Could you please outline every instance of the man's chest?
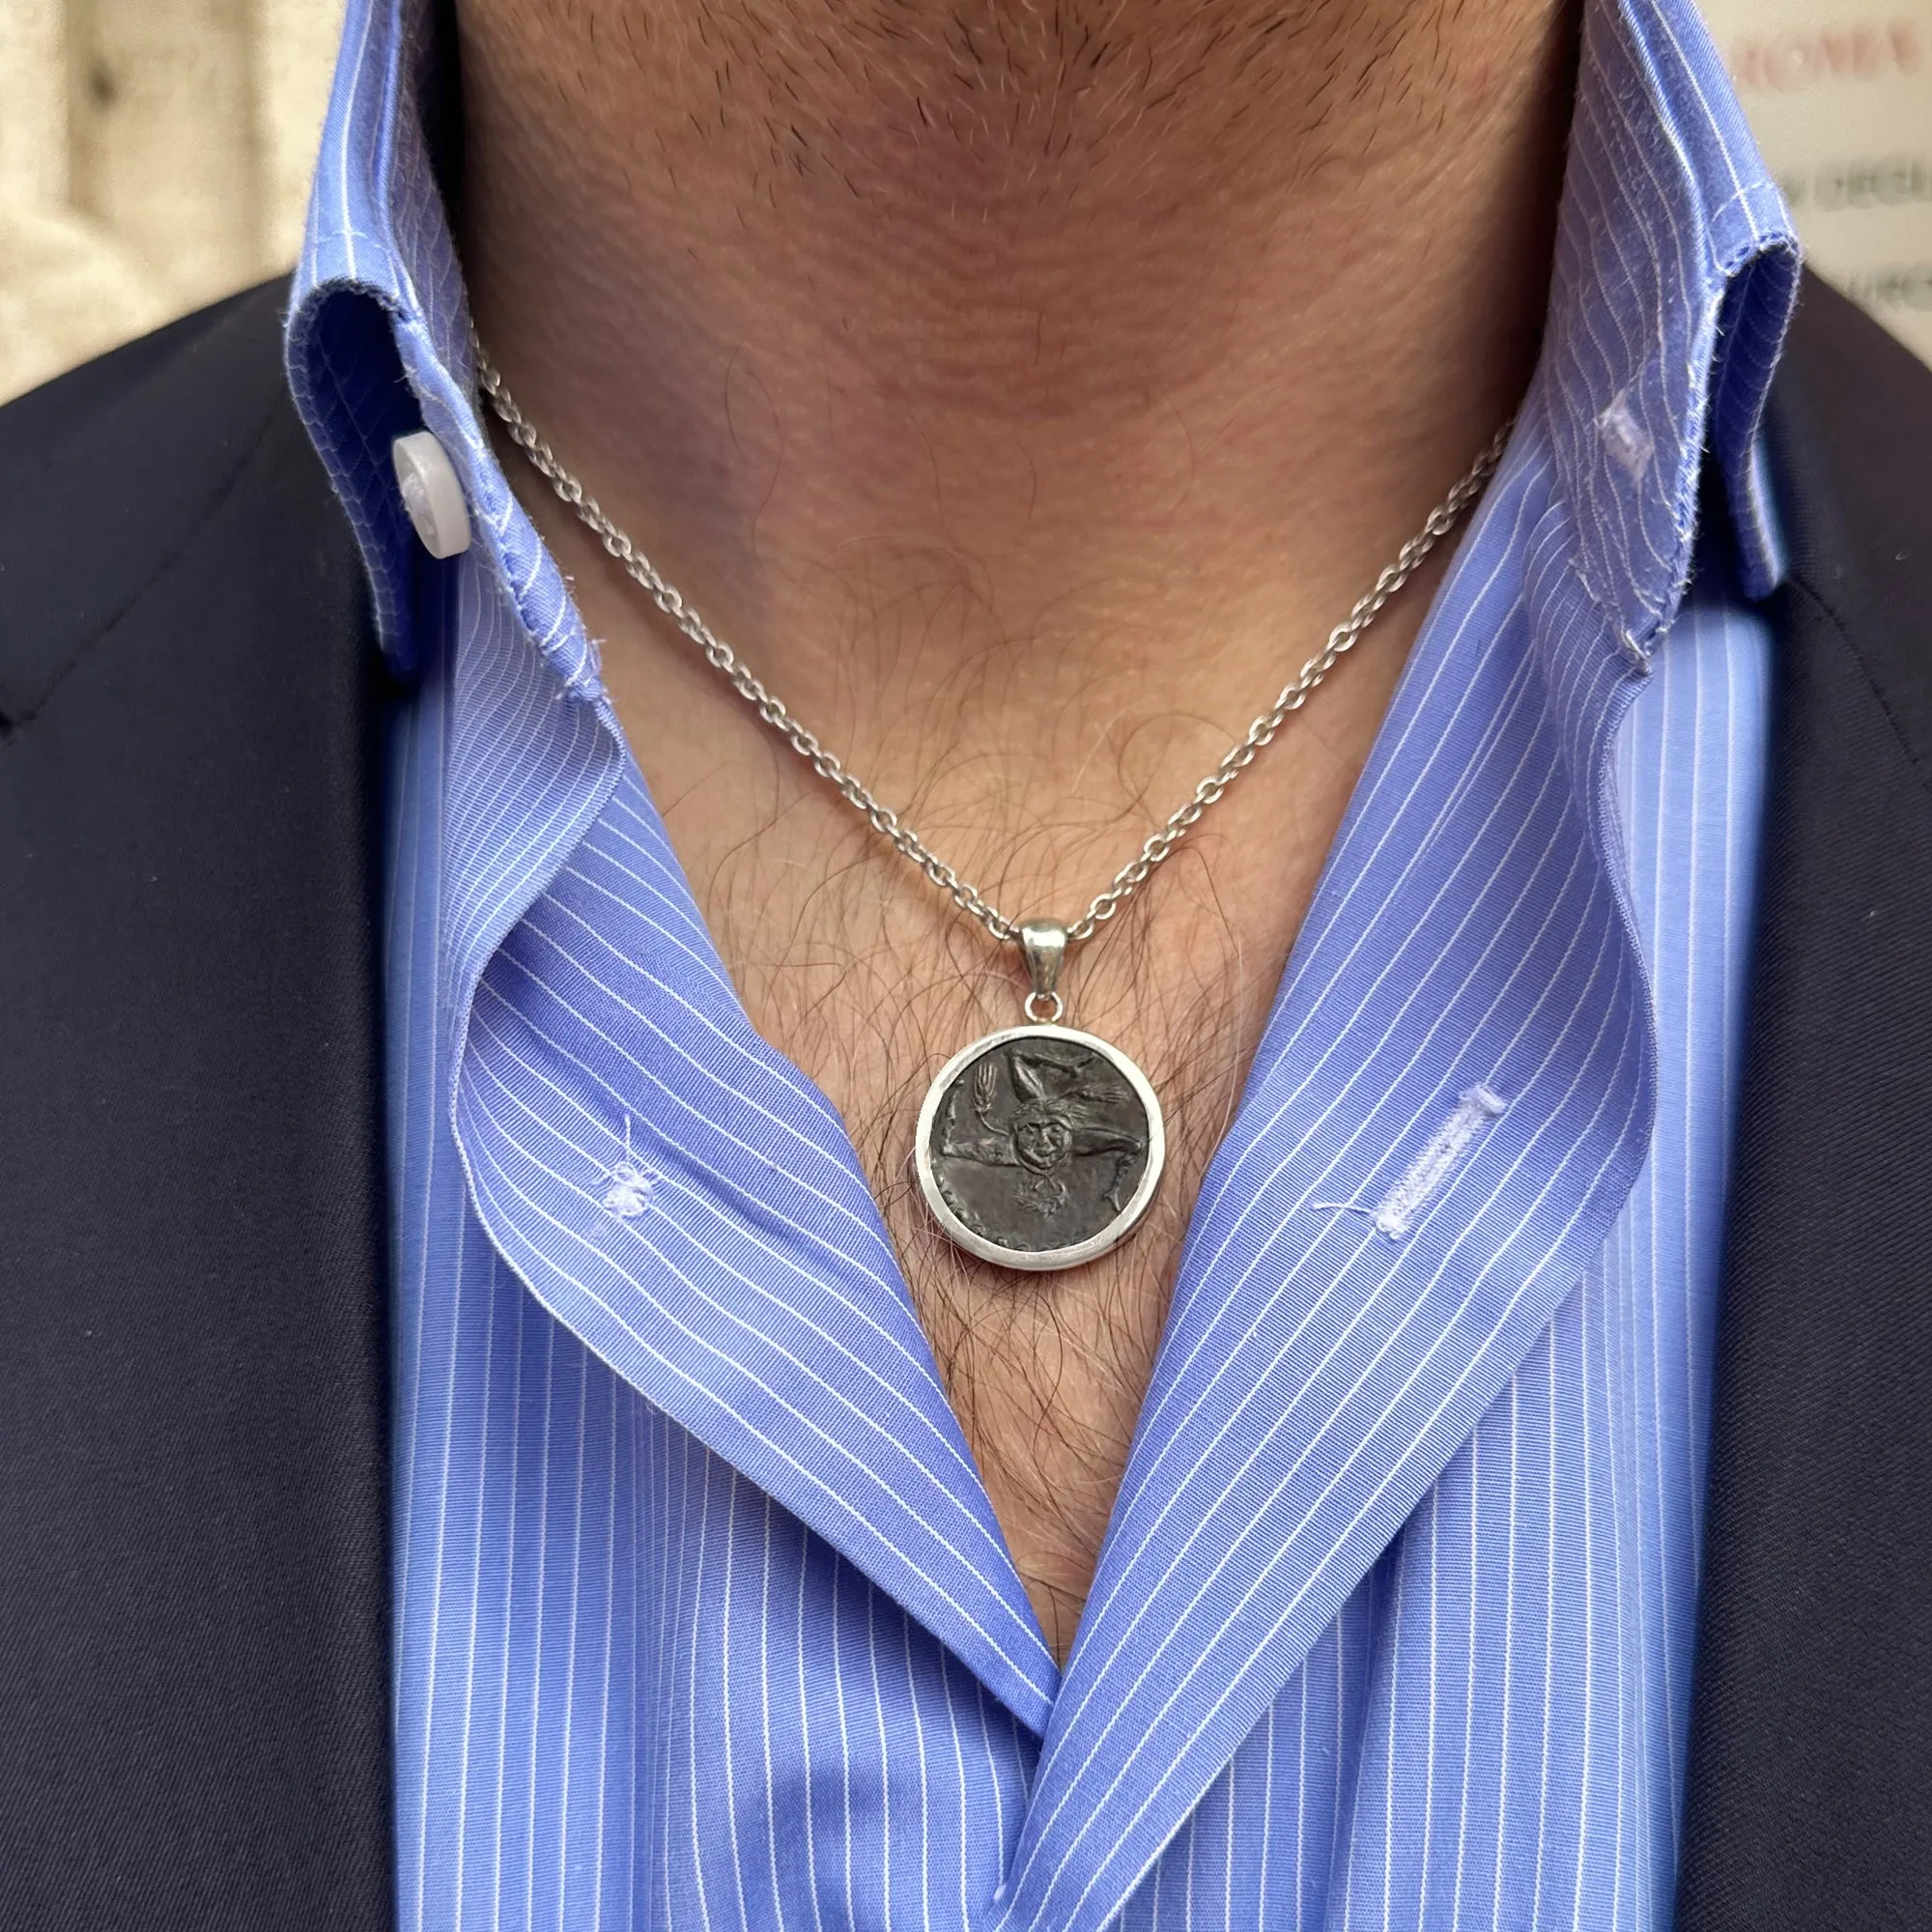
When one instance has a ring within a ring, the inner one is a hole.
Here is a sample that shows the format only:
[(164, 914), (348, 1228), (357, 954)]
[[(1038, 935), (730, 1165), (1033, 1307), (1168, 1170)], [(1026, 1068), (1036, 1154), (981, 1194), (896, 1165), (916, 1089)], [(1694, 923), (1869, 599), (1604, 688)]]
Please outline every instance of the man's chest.
[[(1070, 1021), (1116, 1044), (1147, 1071), (1166, 1127), (1166, 1159), (1151, 1208), (1122, 1242), (1101, 1258), (1065, 1270), (1024, 1272), (975, 1258), (943, 1233), (916, 1179), (914, 1152), (922, 1101), (944, 1062), (970, 1040), (1018, 1021), (1025, 978), (989, 943), (975, 952), (929, 918), (930, 908), (895, 899), (892, 878), (857, 870), (814, 891), (815, 938), (800, 943), (800, 907), (763, 895), (755, 922), (734, 915), (732, 895), (722, 893), (716, 930), (754, 1025), (831, 1098), (845, 1122), (890, 1236), (923, 1332), (1049, 1645), (1063, 1661), (1069, 1650), (1152, 1373), (1188, 1222), (1208, 1165), (1232, 1117), (1314, 876), (1287, 867), (1287, 889), (1254, 902), (1262, 916), (1237, 922), (1215, 900), (1210, 870), (1190, 854), (1144, 908), (1145, 926), (1125, 921), (1066, 973)], [(782, 952), (769, 944), (779, 928), (792, 935)], [(1013, 1173), (1024, 1182), (1032, 1171), (1017, 1153)]]

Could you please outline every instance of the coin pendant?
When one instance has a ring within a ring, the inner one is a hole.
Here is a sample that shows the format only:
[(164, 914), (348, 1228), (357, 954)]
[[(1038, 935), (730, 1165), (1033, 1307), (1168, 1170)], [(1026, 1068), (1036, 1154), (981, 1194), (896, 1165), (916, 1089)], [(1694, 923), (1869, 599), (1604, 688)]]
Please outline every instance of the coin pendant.
[(1095, 1036), (1055, 1025), (1034, 1023), (980, 1037), (949, 1061), (932, 1083), (921, 1110), (914, 1153), (924, 1199), (940, 1226), (957, 1245), (985, 1260), (1015, 1269), (1037, 1271), (1072, 1267), (1107, 1253), (1132, 1231), (1154, 1197), (1166, 1156), (1159, 1100), (1142, 1071), (1127, 1056)]

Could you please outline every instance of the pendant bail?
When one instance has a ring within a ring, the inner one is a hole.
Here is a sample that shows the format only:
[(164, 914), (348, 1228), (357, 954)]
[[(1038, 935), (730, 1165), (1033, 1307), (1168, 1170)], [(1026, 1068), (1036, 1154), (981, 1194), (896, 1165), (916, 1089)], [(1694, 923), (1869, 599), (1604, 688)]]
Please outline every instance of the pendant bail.
[[(1037, 1021), (1057, 1022), (1064, 1011), (1064, 1003), (1056, 988), (1068, 944), (1068, 933), (1065, 923), (1050, 920), (1027, 920), (1019, 925), (1019, 940), (1033, 984), (1024, 1006), (1028, 1018)], [(1036, 1011), (1037, 1004), (1047, 1009), (1044, 1014)]]

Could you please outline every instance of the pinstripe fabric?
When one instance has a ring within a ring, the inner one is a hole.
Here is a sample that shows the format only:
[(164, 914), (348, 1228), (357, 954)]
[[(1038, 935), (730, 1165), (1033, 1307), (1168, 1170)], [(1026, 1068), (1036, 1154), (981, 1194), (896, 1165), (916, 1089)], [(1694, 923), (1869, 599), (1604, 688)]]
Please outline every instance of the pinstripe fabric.
[[(422, 24), (364, 0), (352, 10), (290, 327), (291, 381), (365, 546), (384, 635), (416, 681), (396, 724), (387, 932), (397, 1287), (396, 1688), (401, 1913), (406, 1927), (919, 1928), (1662, 1926), (1667, 1918), (1681, 1781), (1710, 1330), (1765, 732), (1766, 633), (1750, 604), (1777, 576), (1755, 432), (1796, 270), (1783, 214), (1687, 0), (1591, 0), (1545, 357), (1508, 456), (1439, 592), (1341, 833), (1188, 1235), (1167, 1330), (1079, 1639), (1063, 1679), (1031, 1616), (841, 1123), (806, 1079), (749, 1028), (619, 732), (567, 590), (492, 461), (471, 404), (460, 282), (412, 112)], [(452, 450), (478, 532), (467, 557), (432, 567), (409, 545), (384, 468), (387, 436), (421, 420)], [(1471, 1095), (1485, 1096), (1447, 1172), (1399, 1225), (1374, 1214)], [(1736, 541), (1693, 527), (1708, 444)]]

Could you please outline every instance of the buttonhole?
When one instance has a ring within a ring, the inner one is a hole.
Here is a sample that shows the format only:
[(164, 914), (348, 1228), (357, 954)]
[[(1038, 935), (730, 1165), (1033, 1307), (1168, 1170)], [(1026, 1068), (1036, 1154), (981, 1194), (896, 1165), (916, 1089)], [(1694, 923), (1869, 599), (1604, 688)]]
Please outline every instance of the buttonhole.
[(1506, 1110), (1508, 1102), (1481, 1082), (1460, 1095), (1457, 1104), (1399, 1179), (1373, 1208), (1352, 1202), (1320, 1202), (1308, 1204), (1315, 1210), (1359, 1213), (1370, 1219), (1378, 1232), (1393, 1242), (1405, 1238), (1425, 1208), (1441, 1192), (1484, 1133)]
[(1627, 390), (1620, 390), (1597, 420), (1601, 437), (1609, 455), (1633, 481), (1641, 481), (1654, 456), (1654, 440), (1634, 415)]

